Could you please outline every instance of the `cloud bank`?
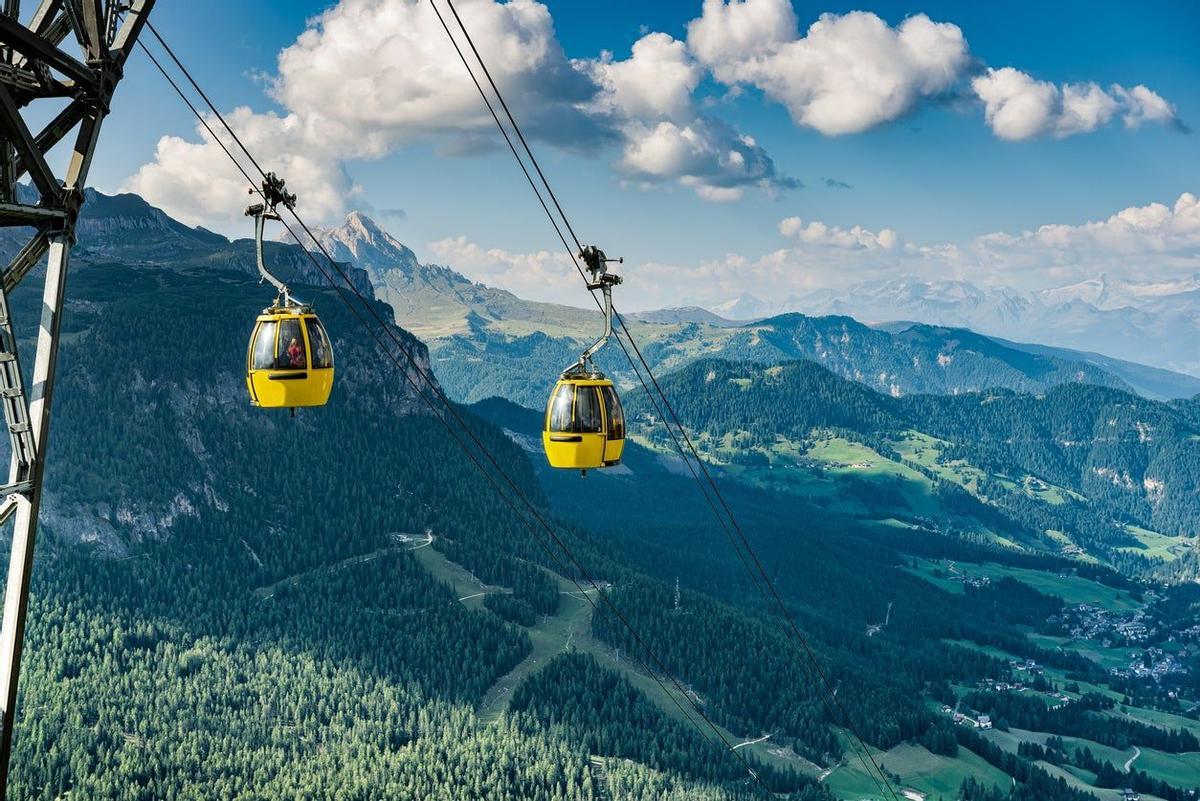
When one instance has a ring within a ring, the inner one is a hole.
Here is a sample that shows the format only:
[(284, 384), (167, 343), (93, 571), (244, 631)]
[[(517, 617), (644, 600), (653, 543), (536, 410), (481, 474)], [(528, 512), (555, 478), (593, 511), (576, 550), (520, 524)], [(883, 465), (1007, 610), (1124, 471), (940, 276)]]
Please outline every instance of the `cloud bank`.
[[(959, 26), (918, 13), (892, 24), (872, 12), (824, 13), (802, 31), (790, 0), (704, 0), (682, 39), (647, 30), (623, 60), (603, 51), (595, 57), (571, 58), (563, 51), (548, 7), (534, 0), (459, 0), (457, 8), (527, 136), (554, 149), (609, 159), (614, 173), (625, 186), (642, 189), (681, 187), (710, 202), (733, 202), (756, 190), (773, 196), (802, 184), (786, 174), (753, 136), (714, 114), (713, 88), (733, 98), (751, 88), (786, 109), (796, 125), (829, 136), (853, 135), (884, 125), (949, 96), (973, 98), (984, 121), (1000, 139), (1072, 136), (1120, 122), (1130, 130), (1154, 124), (1182, 127), (1171, 103), (1144, 85), (1053, 84), (1009, 66), (993, 69), (979, 63)], [(343, 0), (309, 21), (297, 39), (278, 54), (276, 72), (265, 79), (268, 97), (279, 109), (264, 113), (241, 107), (226, 115), (266, 168), (281, 172), (301, 197), (304, 211), (315, 221), (331, 221), (359, 202), (345, 164), (384, 157), (417, 143), (431, 143), (442, 156), (464, 156), (495, 149), (499, 142), (491, 118), (428, 2), (417, 0)], [(195, 138), (162, 137), (153, 158), (123, 184), (188, 223), (228, 228), (239, 218), (246, 187), (207, 132), (197, 127)]]

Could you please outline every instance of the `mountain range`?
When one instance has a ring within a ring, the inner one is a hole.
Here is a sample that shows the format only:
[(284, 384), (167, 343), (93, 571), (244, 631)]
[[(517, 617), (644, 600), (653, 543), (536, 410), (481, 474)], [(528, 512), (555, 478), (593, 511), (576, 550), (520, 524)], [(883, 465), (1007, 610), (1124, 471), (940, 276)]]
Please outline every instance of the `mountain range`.
[[(908, 317), (922, 322), (868, 326), (840, 311), (832, 296), (819, 316), (785, 313), (748, 322), (731, 320), (695, 306), (626, 315), (625, 319), (653, 370), (673, 370), (698, 358), (715, 357), (758, 362), (811, 359), (844, 376), (889, 394), (934, 393), (954, 394), (993, 387), (1035, 392), (1072, 380), (1130, 389), (1154, 398), (1188, 397), (1200, 393), (1200, 378), (1093, 353), (1000, 340), (917, 314)], [(445, 387), (455, 397), (469, 403), (497, 394), (532, 408), (541, 407), (548, 382), (577, 357), (579, 350), (599, 334), (600, 317), (591, 310), (524, 300), (507, 291), (472, 281), (449, 267), (422, 264), (411, 250), (358, 211), (338, 227), (314, 231), (333, 257), (349, 261), (369, 274), (379, 298), (395, 308), (397, 322), (427, 341)], [(607, 350), (601, 365), (627, 387), (638, 381), (615, 348)], [(942, 289), (984, 307), (996, 300), (965, 284), (954, 284)], [(1024, 302), (1015, 296), (1006, 299), (1013, 320)], [(753, 316), (748, 305), (732, 311)]]
[(753, 320), (794, 311), (814, 315), (845, 314), (867, 321), (919, 320), (928, 324), (969, 328), (987, 335), (1091, 352), (1200, 376), (1200, 350), (1195, 345), (1196, 330), (1200, 329), (1200, 273), (1167, 282), (1134, 282), (1105, 277), (1030, 293), (1002, 287), (981, 287), (964, 280), (932, 282), (910, 277), (859, 283), (844, 290), (820, 290), (775, 302), (765, 302), (748, 294), (712, 307), (712, 311), (730, 319)]

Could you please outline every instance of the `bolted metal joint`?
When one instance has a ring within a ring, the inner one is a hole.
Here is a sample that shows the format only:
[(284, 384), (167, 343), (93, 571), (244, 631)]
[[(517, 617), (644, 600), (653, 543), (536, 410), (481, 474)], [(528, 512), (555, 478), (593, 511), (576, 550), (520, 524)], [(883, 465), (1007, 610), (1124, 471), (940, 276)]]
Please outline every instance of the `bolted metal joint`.
[(60, 201), (61, 206), (65, 212), (65, 217), (59, 221), (53, 230), (57, 233), (64, 234), (68, 237), (72, 246), (76, 240), (76, 224), (83, 205), (86, 201), (85, 192), (80, 188), (76, 186), (68, 189), (64, 188)]
[[(106, 116), (111, 109), (111, 100), (119, 82), (124, 76), (124, 67), (110, 58), (96, 58), (88, 60), (87, 64), (95, 73), (97, 81), (96, 101), (102, 113)], [(80, 94), (77, 96), (86, 96), (86, 94)]]

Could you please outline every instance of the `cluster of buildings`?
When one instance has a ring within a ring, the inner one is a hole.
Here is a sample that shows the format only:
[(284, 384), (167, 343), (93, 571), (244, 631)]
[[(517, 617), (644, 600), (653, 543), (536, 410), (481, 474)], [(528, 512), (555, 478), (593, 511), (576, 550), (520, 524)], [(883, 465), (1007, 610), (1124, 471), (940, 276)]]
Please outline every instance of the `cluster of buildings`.
[[(1021, 693), (1038, 690), (1038, 686), (1030, 686), (1023, 681), (1017, 680), (1012, 681), (987, 678), (975, 683), (978, 689), (996, 692), (1012, 692)], [(1027, 673), (1033, 676), (1043, 676), (1046, 670), (1033, 659), (1010, 661), (1010, 666), (1016, 671)], [(1056, 709), (1065, 706), (1074, 700), (1063, 691), (1042, 691), (1055, 701), (1051, 708)]]
[(1186, 665), (1175, 655), (1164, 652), (1163, 648), (1149, 647), (1141, 654), (1132, 659), (1127, 668), (1113, 668), (1109, 671), (1115, 676), (1160, 679), (1171, 674), (1186, 674), (1188, 670)]
[(989, 715), (979, 715), (976, 717), (972, 717), (947, 705), (943, 705), (942, 712), (952, 717), (954, 723), (960, 725), (969, 726), (980, 729), (989, 729), (993, 728), (993, 723)]
[(1010, 661), (1010, 665), (1014, 670), (1028, 673), (1031, 675), (1044, 675), (1045, 669), (1034, 660), (1032, 658), (1023, 660), (1019, 659)]
[(1140, 609), (1130, 613), (1119, 613), (1093, 604), (1083, 603), (1063, 610), (1062, 614), (1050, 616), (1047, 623), (1060, 626), (1072, 639), (1100, 641), (1103, 647), (1110, 647), (1114, 644), (1134, 644), (1146, 642), (1156, 633), (1147, 618), (1145, 611)]
[(977, 588), (985, 587), (991, 583), (991, 577), (970, 575), (957, 567), (955, 562), (952, 560), (948, 562), (949, 576), (946, 578), (950, 581), (961, 582), (966, 586)]

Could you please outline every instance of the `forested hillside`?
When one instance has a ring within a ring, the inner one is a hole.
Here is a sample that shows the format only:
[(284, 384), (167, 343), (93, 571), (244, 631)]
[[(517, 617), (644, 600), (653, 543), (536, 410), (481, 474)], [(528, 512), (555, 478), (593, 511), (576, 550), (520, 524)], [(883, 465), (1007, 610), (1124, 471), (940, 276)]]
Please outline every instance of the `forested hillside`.
[[(1159, 403), (1119, 390), (1079, 384), (1062, 385), (1035, 396), (1002, 389), (954, 396), (918, 395), (894, 398), (846, 380), (809, 361), (767, 367), (709, 359), (667, 376), (663, 385), (684, 422), (711, 458), (748, 468), (792, 470), (824, 462), (826, 467), (850, 467), (864, 476), (879, 459), (897, 464), (896, 477), (924, 478), (947, 505), (964, 512), (984, 504), (1000, 511), (995, 525), (1016, 527), (1037, 538), (1049, 531), (1069, 532), (1077, 544), (1095, 548), (1098, 555), (1138, 544), (1130, 526), (1189, 540), (1200, 527), (1200, 430), (1187, 402)], [(649, 440), (667, 448), (665, 432), (653, 424), (653, 410), (636, 392), (627, 405)], [(847, 436), (859, 445), (860, 462), (844, 463), (827, 454), (830, 437)], [(856, 471), (843, 471), (846, 484), (854, 484)]]
[[(370, 797), (376, 793), (475, 798), (473, 787), (492, 786), (501, 797), (589, 798), (585, 755), (561, 739), (521, 732), (516, 721), (481, 730), (473, 720), (472, 704), (531, 649), (528, 636), (489, 613), (465, 609), (409, 555), (395, 533), (431, 531), (466, 565), (544, 608), (544, 577), (511, 554), (534, 556), (531, 543), (505, 508), (486, 497), (442, 430), (354, 332), (354, 322), (329, 293), (310, 289), (334, 338), (340, 373), (334, 401), (327, 409), (302, 412), (296, 419), (249, 408), (239, 376), (247, 327), (263, 298), (256, 283), (232, 273), (163, 272), (95, 265), (78, 269), (68, 324), (73, 343), (64, 350), (43, 537), (15, 763), (21, 797), (168, 798), (218, 791), (226, 797)], [(17, 297), (16, 318), (31, 320), (37, 298), (31, 293)], [(482, 424), (482, 436), (501, 455), (512, 447)], [(537, 487), (518, 459), (514, 475), (537, 498)], [(503, 776), (483, 754), (512, 756)]]
[[(691, 322), (651, 323), (626, 316), (650, 365), (658, 372), (673, 371), (698, 359), (713, 358), (769, 364), (797, 359), (812, 359), (838, 374), (890, 395), (924, 392), (952, 394), (997, 387), (1036, 392), (1062, 383), (1081, 381), (1118, 388), (1132, 389), (1123, 379), (1093, 364), (1021, 351), (966, 330), (913, 325), (896, 332), (874, 329), (847, 317), (809, 317), (791, 314), (736, 326)], [(430, 339), (431, 351), (443, 366), (447, 388), (456, 396), (470, 402), (497, 395), (531, 407), (544, 401), (524, 377), (530, 369), (553, 377), (587, 344), (591, 314), (577, 312), (578, 324), (568, 327), (553, 324), (525, 334), (529, 322), (512, 322), (474, 311), (466, 317), (467, 331)], [(636, 381), (620, 351), (605, 356), (604, 368), (626, 384)], [(602, 322), (595, 314), (596, 336)]]

